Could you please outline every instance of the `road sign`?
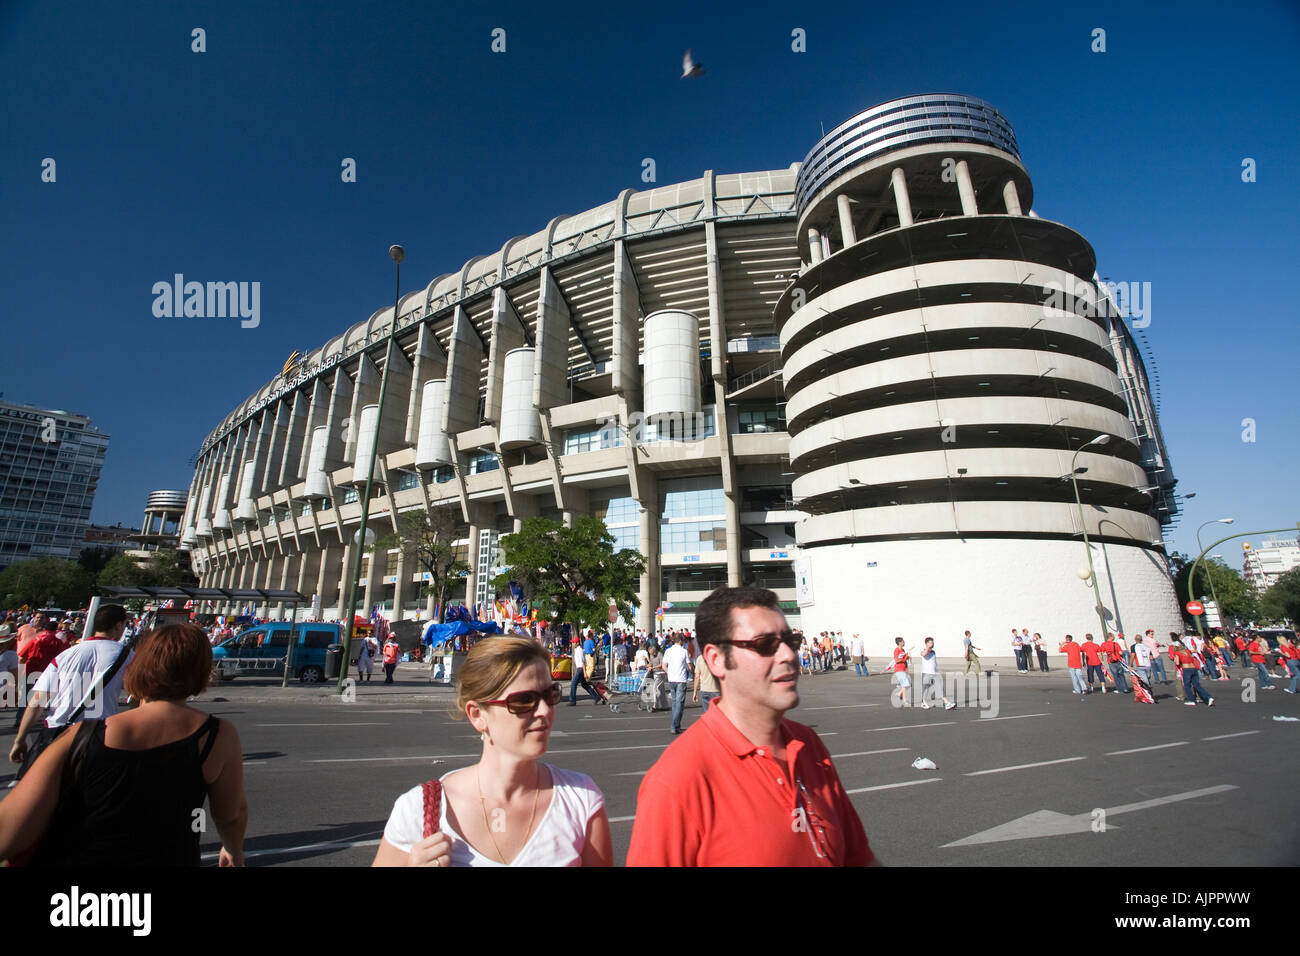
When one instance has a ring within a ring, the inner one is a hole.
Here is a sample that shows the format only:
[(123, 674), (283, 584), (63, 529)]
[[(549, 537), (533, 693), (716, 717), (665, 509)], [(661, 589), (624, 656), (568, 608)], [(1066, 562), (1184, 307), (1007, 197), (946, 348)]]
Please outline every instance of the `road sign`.
[(611, 625), (617, 622), (619, 616), (617, 607), (614, 605), (610, 605), (608, 611), (608, 620)]
[(1203, 614), (1205, 609), (1202, 603), (1198, 601), (1189, 601), (1186, 605), (1186, 609), (1188, 613), (1194, 616), (1198, 616)]

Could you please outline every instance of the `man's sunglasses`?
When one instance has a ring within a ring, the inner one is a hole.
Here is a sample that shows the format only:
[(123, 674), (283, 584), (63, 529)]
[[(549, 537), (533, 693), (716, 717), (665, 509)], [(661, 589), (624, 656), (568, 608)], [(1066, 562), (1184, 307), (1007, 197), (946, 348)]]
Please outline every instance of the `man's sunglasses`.
[(797, 653), (801, 645), (801, 638), (787, 630), (780, 633), (763, 635), (753, 640), (734, 640), (717, 643), (730, 645), (753, 651), (763, 657), (770, 657), (775, 655), (782, 644), (786, 646)]
[(502, 699), (482, 702), (486, 705), (504, 705), (512, 715), (519, 716), (530, 715), (534, 713), (541, 702), (545, 700), (547, 704), (553, 707), (558, 703), (562, 696), (561, 686), (557, 682), (545, 691), (522, 691), (513, 693)]

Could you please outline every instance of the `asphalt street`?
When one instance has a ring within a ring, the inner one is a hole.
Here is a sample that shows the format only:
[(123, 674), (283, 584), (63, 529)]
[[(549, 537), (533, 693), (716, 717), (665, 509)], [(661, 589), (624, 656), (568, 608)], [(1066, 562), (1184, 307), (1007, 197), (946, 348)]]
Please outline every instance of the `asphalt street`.
[[(1257, 701), (1245, 701), (1240, 668), (1229, 683), (1204, 681), (1217, 706), (1183, 707), (1173, 696), (1173, 685), (1157, 686), (1157, 705), (1139, 705), (1130, 694), (1073, 696), (1065, 670), (1017, 675), (1010, 659), (999, 662), (994, 693), (953, 710), (892, 707), (887, 676), (856, 677), (851, 670), (800, 678), (801, 705), (788, 716), (814, 727), (826, 742), (881, 861), (894, 866), (1247, 866), (1300, 864), (1300, 803), (1294, 783), (1300, 721), (1274, 718), (1300, 718), (1300, 700), (1279, 690), (1256, 692)], [(342, 701), (329, 689), (242, 678), (210, 688), (195, 705), (235, 722), (242, 738), (250, 818), (246, 847), (249, 866), (357, 866), (369, 864), (395, 797), (424, 780), (476, 761), (482, 745), (470, 726), (449, 716), (452, 691), (431, 685), (420, 665), (401, 665), (396, 685), (360, 684), (354, 702)], [(591, 775), (606, 795), (618, 864), (625, 859), (641, 777), (671, 741), (668, 713), (645, 714), (629, 699), (617, 714), (589, 702), (559, 707), (547, 761)], [(215, 832), (204, 841), (205, 861), (215, 860)], [(912, 768), (919, 756), (934, 762), (935, 770)], [(941, 670), (960, 671), (962, 661), (941, 661)], [(1, 740), (7, 749), (12, 735), (7, 717)], [(687, 726), (702, 713), (688, 702)]]

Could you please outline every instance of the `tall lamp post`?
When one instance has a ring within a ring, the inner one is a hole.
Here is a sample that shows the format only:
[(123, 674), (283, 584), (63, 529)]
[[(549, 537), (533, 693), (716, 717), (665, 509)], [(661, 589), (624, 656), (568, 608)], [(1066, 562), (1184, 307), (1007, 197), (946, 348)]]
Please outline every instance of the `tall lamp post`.
[(1101, 636), (1105, 638), (1108, 630), (1104, 607), (1101, 600), (1098, 582), (1093, 564), (1077, 480), (1076, 465), (1078, 455), (1084, 450), (1094, 445), (1099, 446), (1107, 444), (1111, 436), (1107, 434), (1101, 434), (1079, 448), (1072, 458), (1069, 474), (1073, 487), (1079, 512), (1080, 522), (1088, 565), (1088, 575), (1094, 595), (1095, 607), (1101, 628)]
[(394, 307), (386, 350), (384, 367), (381, 378), (374, 439), (371, 443), (361, 504), (360, 522), (355, 545), (356, 555), (349, 581), (347, 602), (345, 608), (345, 635), (338, 684), (339, 694), (343, 693), (348, 673), (347, 664), (349, 660), (354, 631), (357, 590), (367, 538), (369, 511), (374, 473), (384, 409), (389, 373), (393, 363), (393, 352), (396, 342), (400, 293), (400, 264), (404, 258), (404, 249), (399, 245), (392, 245), (388, 251), (396, 269)]
[[(1215, 523), (1230, 524), (1234, 523), (1234, 518), (1226, 518), (1222, 519), (1213, 519), (1204, 523), (1198, 527), (1196, 534), (1199, 548), (1204, 551), (1200, 536), (1201, 532), (1208, 524)], [(1220, 618), (1220, 627), (1223, 627), (1224, 617), (1222, 608), (1218, 601), (1213, 584), (1212, 574), (1207, 569), (1207, 576), (1209, 577), (1211, 593)], [(1194, 615), (1199, 636), (1204, 637), (1205, 633), (1202, 621), (1204, 614)], [(1189, 601), (1196, 600), (1193, 577), (1189, 573), (1188, 589)]]

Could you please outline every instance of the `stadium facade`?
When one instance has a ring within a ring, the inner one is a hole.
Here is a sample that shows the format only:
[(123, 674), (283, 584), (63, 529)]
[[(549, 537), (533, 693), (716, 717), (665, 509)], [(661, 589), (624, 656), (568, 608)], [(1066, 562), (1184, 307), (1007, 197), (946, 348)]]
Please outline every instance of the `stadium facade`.
[[(202, 442), (181, 533), (205, 586), (296, 589), (317, 599), (323, 616), (338, 614), (354, 552), (367, 453), (379, 442), (370, 527), (381, 535), (404, 510), (448, 508), (459, 521), (469, 573), (459, 597), (472, 605), (488, 597), (497, 539), (531, 516), (600, 516), (620, 543), (647, 556), (636, 626), (652, 628), (655, 607), (668, 602), (665, 623), (687, 623), (709, 589), (746, 582), (773, 588), (804, 629), (861, 632), (879, 654), (895, 636), (935, 635), (950, 653), (966, 628), (996, 651), (1007, 628), (1026, 626), (1050, 635), (1098, 628), (1081, 532), (1086, 528), (1104, 611), (1116, 629), (1175, 629), (1180, 620), (1161, 535), (1176, 513), (1172, 474), (1137, 345), (1096, 274), (1095, 253), (1077, 232), (1032, 213), (1033, 192), (1009, 122), (987, 102), (950, 93), (885, 102), (841, 124), (789, 169), (722, 175), (620, 195), (606, 204), (520, 237), (401, 298), (383, 422), (376, 417), (392, 306), (334, 338), (243, 402)], [(368, 557), (360, 606), (384, 605), (394, 619), (428, 614), (413, 557), (395, 552)]]

